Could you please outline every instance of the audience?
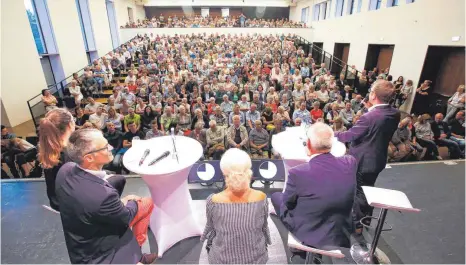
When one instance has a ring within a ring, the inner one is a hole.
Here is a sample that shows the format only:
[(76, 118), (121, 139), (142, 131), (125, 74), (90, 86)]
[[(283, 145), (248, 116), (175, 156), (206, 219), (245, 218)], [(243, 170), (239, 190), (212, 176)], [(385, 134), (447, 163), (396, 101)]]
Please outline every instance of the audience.
[(306, 27), (306, 24), (299, 22), (294, 22), (287, 19), (267, 19), (247, 18), (242, 14), (237, 17), (214, 17), (208, 16), (204, 17), (197, 15), (185, 16), (178, 18), (176, 15), (168, 16), (167, 20), (162, 14), (157, 19), (155, 16), (151, 19), (138, 20), (133, 22), (120, 27), (122, 28), (205, 28), (203, 27), (212, 28), (239, 27), (262, 28), (299, 28)]
[[(93, 62), (92, 67), (85, 67), (83, 77), (74, 74), (68, 90), (76, 106), (74, 117), (76, 128), (97, 128), (107, 133), (107, 123), (111, 122), (117, 131), (129, 132), (128, 123), (134, 122), (140, 139), (147, 139), (168, 133), (170, 128), (176, 129), (177, 134), (198, 136), (202, 134), (191, 134), (200, 120), (204, 126), (196, 130), (202, 133), (207, 157), (215, 156), (217, 160), (223, 151), (217, 138), (209, 143), (207, 139), (207, 130), (223, 132), (225, 148), (238, 147), (258, 155), (262, 151), (249, 144), (260, 141), (255, 138), (257, 133), (272, 135), (290, 126), (309, 125), (323, 120), (336, 131), (345, 131), (355, 124), (360, 116), (369, 111), (370, 106), (364, 99), (371, 84), (378, 79), (389, 78), (388, 70), (384, 69), (379, 76), (379, 70), (356, 72), (354, 66), (350, 71), (346, 65), (340, 73), (327, 70), (326, 65), (314, 62), (311, 53), (306, 54), (303, 48), (296, 45), (295, 36), (217, 34), (177, 35), (170, 37), (165, 35), (146, 34), (138, 36), (107, 55)], [(427, 125), (419, 118), (419, 130), (411, 119), (408, 126), (412, 134), (408, 138), (403, 124), (399, 133), (405, 144), (410, 141), (410, 153), (419, 159), (426, 148), (427, 154), (424, 159), (440, 158), (437, 146), (448, 146), (451, 158), (462, 157), (464, 152), (464, 129), (462, 119), (465, 96), (463, 84), (448, 102), (444, 120), (448, 125), (432, 122)], [(413, 84), (410, 79), (405, 83), (401, 76), (394, 83), (398, 93), (391, 103), (399, 107), (412, 96)], [(417, 91), (415, 101), (426, 102), (431, 90), (431, 81), (425, 80)], [(47, 111), (54, 109), (60, 102), (45, 89), (42, 98)], [(97, 102), (95, 96), (104, 97), (98, 93), (102, 87), (114, 87), (106, 105)], [(398, 160), (404, 151), (394, 134), (393, 150)], [(427, 108), (413, 107), (413, 112), (423, 114), (429, 112)], [(12, 166), (16, 160), (3, 156), (2, 162), (6, 161)], [(451, 133), (441, 133), (441, 128), (451, 126)], [(402, 160), (415, 158), (407, 154)], [(236, 124), (233, 120), (234, 115), (240, 119)], [(256, 125), (258, 120), (261, 124), (262, 131)], [(118, 152), (125, 152), (128, 144)], [(269, 140), (266, 149), (272, 148)], [(211, 120), (216, 122), (212, 130)], [(249, 26), (246, 18), (244, 26)]]

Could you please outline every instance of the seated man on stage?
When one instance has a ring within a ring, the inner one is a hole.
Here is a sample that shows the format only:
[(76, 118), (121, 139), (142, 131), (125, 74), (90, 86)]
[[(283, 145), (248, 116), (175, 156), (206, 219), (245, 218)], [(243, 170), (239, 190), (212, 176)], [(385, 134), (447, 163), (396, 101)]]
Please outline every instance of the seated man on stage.
[[(351, 156), (334, 157), (330, 152), (334, 135), (333, 130), (327, 124), (318, 122), (311, 126), (307, 132), (307, 145), (310, 155), (309, 162), (290, 169), (284, 193), (273, 193), (271, 199), (277, 214), (292, 234), (302, 243), (309, 246), (322, 249), (340, 247), (350, 248), (350, 236), (352, 229), (351, 214), (356, 186), (356, 172), (357, 168), (356, 159)], [(295, 252), (294, 257), (304, 260), (307, 253)]]
[(112, 148), (99, 130), (93, 129), (80, 129), (71, 134), (66, 150), (66, 154), (72, 162), (67, 163), (62, 166), (57, 174), (55, 190), (60, 207), (60, 214), (66, 243), (71, 264), (90, 263), (96, 264), (106, 263), (135, 264), (139, 262), (149, 264), (155, 260), (156, 254), (143, 254), (134, 233), (141, 230), (137, 222), (147, 218), (150, 213), (142, 203), (142, 198), (134, 195), (129, 195), (120, 199), (122, 189), (121, 184), (125, 183), (124, 178), (120, 180), (111, 177), (103, 170), (103, 166), (113, 161)]

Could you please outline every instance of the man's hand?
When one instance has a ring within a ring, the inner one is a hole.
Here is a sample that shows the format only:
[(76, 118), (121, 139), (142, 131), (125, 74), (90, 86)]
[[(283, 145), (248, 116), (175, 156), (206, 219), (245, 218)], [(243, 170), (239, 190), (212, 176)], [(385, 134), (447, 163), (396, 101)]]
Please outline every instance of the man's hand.
[(236, 144), (236, 148), (240, 148), (242, 146), (240, 144)]
[(125, 196), (125, 197), (121, 199), (122, 203), (126, 206), (127, 202), (130, 200), (137, 200), (141, 199), (141, 197), (134, 195), (129, 195)]
[(442, 133), (439, 138), (442, 139), (448, 138), (447, 137), (447, 135), (443, 133)]

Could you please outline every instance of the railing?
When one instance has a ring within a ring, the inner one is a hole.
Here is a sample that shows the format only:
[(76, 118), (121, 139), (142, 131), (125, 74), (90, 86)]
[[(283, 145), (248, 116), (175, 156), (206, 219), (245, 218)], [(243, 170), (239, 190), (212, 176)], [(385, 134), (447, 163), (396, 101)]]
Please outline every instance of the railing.
[[(45, 106), (42, 101), (42, 94), (38, 94), (32, 98), (27, 101), (28, 106), (33, 122), (37, 130), (40, 119), (45, 115)], [(74, 75), (70, 75), (61, 81), (47, 87), (53, 95), (57, 98), (58, 106), (63, 106), (64, 102), (64, 99), (66, 92), (65, 90), (72, 79)], [(104, 55), (99, 58), (107, 56), (110, 52), (114, 52), (121, 48), (129, 43), (134, 40), (137, 36), (126, 42), (118, 47), (110, 51)], [(85, 68), (92, 65), (92, 61), (91, 63), (85, 66), (81, 69), (75, 72), (78, 76), (82, 76)]]
[[(315, 63), (318, 64), (325, 63), (327, 67), (332, 74), (343, 74), (346, 81), (349, 74), (355, 69), (354, 78), (357, 78), (360, 72), (340, 59), (327, 52), (318, 46), (313, 44), (298, 35), (295, 42), (296, 47), (302, 46), (305, 54), (311, 53)], [(338, 79), (338, 76), (335, 78)]]

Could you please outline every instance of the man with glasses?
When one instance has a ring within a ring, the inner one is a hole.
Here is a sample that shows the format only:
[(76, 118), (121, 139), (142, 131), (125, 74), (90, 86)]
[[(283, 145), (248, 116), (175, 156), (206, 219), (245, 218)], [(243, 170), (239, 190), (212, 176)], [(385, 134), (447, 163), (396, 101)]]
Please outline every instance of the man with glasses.
[(112, 148), (99, 130), (93, 129), (82, 129), (76, 131), (70, 136), (66, 150), (67, 155), (72, 162), (67, 163), (60, 168), (56, 180), (56, 190), (57, 198), (60, 204), (60, 213), (67, 247), (71, 263), (75, 264), (82, 263), (120, 263), (135, 264), (139, 262), (146, 264), (151, 263), (155, 260), (156, 254), (142, 255), (140, 247), (129, 226), (137, 214), (139, 196), (129, 195), (120, 199), (122, 187), (115, 187), (125, 183), (124, 178), (116, 178), (116, 182), (103, 170), (103, 166), (113, 161)]

